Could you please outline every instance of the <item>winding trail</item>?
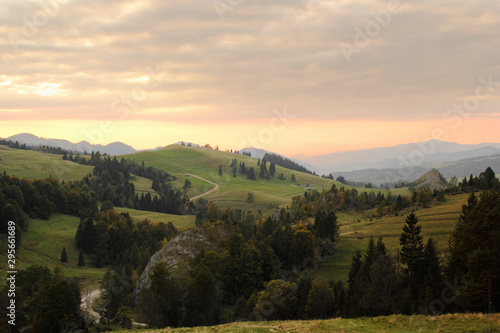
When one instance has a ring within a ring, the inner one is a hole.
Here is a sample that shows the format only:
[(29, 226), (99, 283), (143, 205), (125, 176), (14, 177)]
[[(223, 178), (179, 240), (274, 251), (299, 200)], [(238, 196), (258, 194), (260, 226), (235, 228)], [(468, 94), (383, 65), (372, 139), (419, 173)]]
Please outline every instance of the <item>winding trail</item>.
[(87, 289), (89, 290), (85, 290), (82, 294), (81, 305), (81, 310), (87, 312), (88, 316), (93, 319), (97, 322), (99, 322), (100, 318), (100, 314), (93, 310), (93, 304), (95, 300), (101, 296), (101, 292), (100, 289)]
[(199, 198), (209, 194), (219, 189), (220, 187), (220, 185), (208, 180), (193, 174), (186, 173), (187, 176), (194, 177), (211, 184), (215, 186), (214, 188), (202, 194), (191, 198), (190, 201), (193, 201)]

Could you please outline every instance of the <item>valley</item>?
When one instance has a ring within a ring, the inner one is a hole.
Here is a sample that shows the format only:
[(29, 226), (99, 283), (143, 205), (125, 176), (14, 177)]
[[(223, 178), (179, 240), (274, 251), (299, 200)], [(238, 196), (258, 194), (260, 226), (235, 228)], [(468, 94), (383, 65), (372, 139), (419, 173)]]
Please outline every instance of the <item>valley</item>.
[[(146, 151), (118, 157), (133, 160), (136, 164), (162, 171), (176, 178), (171, 182), (176, 190), (183, 191), (196, 207), (210, 203), (205, 214), (209, 214), (210, 205), (216, 204), (221, 213), (230, 209), (239, 209), (250, 216), (259, 214), (251, 232), (240, 221), (237, 225), (246, 236), (262, 243), (262, 235), (253, 232), (263, 232), (270, 217), (277, 218), (278, 212), (291, 211), (297, 200), (308, 203), (307, 210), (313, 209), (292, 224), (295, 231), (301, 224), (307, 228), (314, 228), (316, 210), (320, 204), (317, 196), (334, 191), (341, 198), (348, 193), (358, 200), (358, 194), (368, 193), (365, 197), (386, 198), (385, 205), (394, 204), (397, 196), (410, 198), (413, 194), (406, 188), (383, 190), (372, 188), (358, 188), (342, 184), (337, 181), (277, 166), (275, 175), (251, 180), (244, 174), (234, 171), (230, 164), (244, 163), (246, 168), (254, 168), (258, 174), (260, 160), (247, 156), (205, 148), (170, 145), (156, 151)], [(399, 240), (409, 212), (414, 211), (422, 230), (421, 235), (425, 243), (431, 237), (436, 243), (437, 255), (441, 258), (464, 205), (469, 197), (469, 193), (453, 192), (444, 195), (444, 200), (430, 199), (425, 209), (416, 202), (411, 207), (394, 212), (388, 205), (364, 209), (356, 208), (357, 201), (336, 211), (338, 230), (332, 251), (323, 256), (310, 256), (308, 266), (301, 266), (301, 271), (283, 271), (284, 276), (298, 274), (301, 280), (308, 276), (315, 281), (335, 281), (347, 285), (352, 267), (352, 260), (358, 251), (364, 254), (371, 237), (376, 241), (382, 238), (388, 254), (399, 268), (401, 246)], [(67, 278), (77, 278), (84, 294), (94, 293), (105, 286), (109, 269), (114, 269), (108, 265), (98, 269), (93, 265), (94, 255), (85, 254), (85, 266), (79, 266), (79, 250), (75, 238), (80, 220), (77, 216), (55, 213), (47, 220), (26, 216), (30, 227), (23, 235), (21, 246), (17, 252), (17, 269), (22, 270), (36, 264), (51, 268), (60, 267)], [(64, 160), (59, 156), (34, 151), (14, 149), (0, 146), (1, 167), (19, 177), (36, 179), (55, 175), (62, 181), (69, 182), (91, 174), (93, 167)], [(427, 318), (392, 316), (388, 317), (375, 317), (366, 322), (361, 319), (318, 321), (316, 326), (312, 327), (296, 321), (282, 322), (269, 325), (253, 322), (250, 326), (230, 324), (223, 327), (222, 331), (237, 331), (246, 330), (272, 331), (287, 327), (300, 327), (305, 331), (313, 331), (318, 327), (340, 328), (349, 331), (348, 327), (372, 329), (376, 330), (381, 322), (397, 331), (405, 320), (427, 320)], [(171, 223), (180, 233), (197, 228), (197, 214), (174, 215), (116, 206), (113, 210), (130, 218), (132, 224), (143, 225), (146, 219), (152, 227)], [(131, 174), (130, 181), (134, 186), (135, 195), (139, 197), (147, 195), (154, 199), (160, 199), (160, 194), (153, 189), (154, 180)], [(420, 193), (432, 184), (441, 192), (444, 180), (438, 171), (433, 170), (411, 185)], [(7, 240), (2, 233), (0, 239), (0, 266), (3, 278), (7, 270), (6, 261)], [(448, 323), (448, 317), (437, 317), (429, 327), (441, 327), (440, 321)], [(67, 262), (61, 263), (61, 251), (64, 247), (68, 257)], [(142, 314), (137, 314), (136, 321), (145, 322)], [(469, 317), (459, 325), (472, 322), (473, 318)], [(91, 312), (94, 317), (97, 313), (95, 308)], [(169, 240), (163, 239), (163, 247)], [(232, 312), (234, 304), (227, 308)], [(327, 205), (337, 205), (330, 201)], [(193, 332), (201, 331), (194, 327)]]

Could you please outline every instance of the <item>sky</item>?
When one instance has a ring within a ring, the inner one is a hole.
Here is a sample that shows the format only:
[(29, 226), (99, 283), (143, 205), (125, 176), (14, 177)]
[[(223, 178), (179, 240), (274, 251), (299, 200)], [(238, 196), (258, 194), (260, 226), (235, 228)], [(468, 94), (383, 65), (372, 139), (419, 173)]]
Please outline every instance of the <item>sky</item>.
[(302, 154), (309, 155), (386, 146), (437, 139), (468, 144), (500, 141), (500, 2), (496, 0), (457, 1), (453, 0), (386, 1), (226, 0), (151, 1), (101, 0), (0, 0), (0, 137), (23, 133), (78, 142), (84, 140), (99, 145), (121, 140), (139, 150), (184, 141), (218, 146), (222, 149), (262, 148), (289, 156)]

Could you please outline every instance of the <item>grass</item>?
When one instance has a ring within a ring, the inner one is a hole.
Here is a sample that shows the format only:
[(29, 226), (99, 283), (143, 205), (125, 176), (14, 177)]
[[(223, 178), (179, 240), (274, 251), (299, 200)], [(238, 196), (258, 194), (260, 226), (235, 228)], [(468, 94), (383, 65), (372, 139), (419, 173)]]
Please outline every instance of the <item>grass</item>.
[[(246, 211), (250, 210), (255, 211), (261, 210), (264, 215), (269, 215), (278, 207), (284, 207), (290, 204), (293, 197), (304, 193), (308, 184), (313, 188), (318, 190), (329, 189), (334, 184), (338, 187), (352, 188), (338, 182), (308, 174), (287, 169), (277, 166), (275, 170), (277, 174), (283, 173), (286, 180), (279, 180), (276, 175), (269, 180), (258, 178), (260, 168), (257, 164), (257, 158), (209, 149), (176, 145), (170, 145), (158, 151), (141, 152), (124, 157), (133, 159), (138, 163), (143, 163), (164, 170), (174, 175), (177, 179), (176, 184), (181, 188), (186, 178), (186, 173), (194, 174), (220, 185), (220, 189), (204, 197), (210, 201), (214, 201), (221, 207), (227, 207), (240, 208)], [(257, 180), (253, 181), (240, 174), (235, 177), (231, 176), (230, 167), (231, 161), (236, 158), (239, 162), (244, 162), (247, 168), (253, 167), (256, 173)], [(187, 193), (192, 197), (213, 189), (213, 185), (190, 176), (192, 187)], [(249, 191), (254, 194), (254, 203), (246, 202)], [(393, 194), (400, 194), (407, 193), (406, 189), (391, 190)], [(381, 190), (364, 188), (357, 191), (376, 192)], [(222, 176), (218, 175), (219, 166), (222, 166), (223, 172)], [(296, 182), (291, 182), (292, 172), (296, 177)], [(386, 195), (389, 191), (382, 190)]]
[(113, 208), (119, 212), (128, 212), (135, 222), (139, 222), (145, 219), (149, 219), (151, 222), (156, 223), (162, 222), (166, 224), (166, 223), (171, 222), (175, 226), (177, 230), (182, 231), (195, 227), (195, 215), (174, 215), (154, 212), (137, 210), (126, 208), (118, 207)]
[[(16, 270), (22, 270), (34, 264), (46, 266), (52, 269), (56, 266), (60, 266), (67, 277), (77, 277), (81, 279), (84, 286), (89, 288), (97, 286), (104, 275), (107, 268), (95, 268), (88, 265), (81, 267), (77, 266), (79, 251), (76, 246), (75, 236), (80, 219), (78, 217), (61, 214), (53, 214), (49, 220), (31, 219), (29, 223), (29, 227), (28, 231), (23, 233), (21, 245), (16, 254)], [(117, 212), (129, 212), (136, 222), (148, 218), (153, 222), (172, 222), (177, 229), (181, 231), (194, 227), (195, 216), (181, 216), (165, 214), (121, 208), (116, 208)], [(2, 279), (6, 276), (7, 266), (7, 238), (5, 234), (0, 234), (0, 275)], [(67, 263), (60, 263), (62, 248), (66, 248), (68, 259)], [(90, 263), (90, 258), (86, 256), (86, 263)]]
[(10, 148), (6, 146), (0, 145), (0, 172), (6, 171), (8, 175), (27, 178), (44, 178), (50, 176), (65, 181), (81, 179), (93, 170), (93, 166), (86, 166), (67, 161), (62, 160), (62, 156), (34, 151), (30, 151)]
[[(364, 254), (371, 235), (375, 238), (382, 237), (391, 255), (396, 257), (400, 248), (399, 239), (407, 214), (396, 216), (388, 216), (370, 221), (360, 213), (350, 212), (346, 213), (340, 212), (337, 217), (340, 224), (339, 236), (337, 240), (337, 252), (320, 264), (318, 270), (313, 273), (316, 278), (339, 280), (346, 282), (352, 258), (358, 249)], [(467, 200), (469, 194), (460, 194), (446, 197), (446, 202), (434, 206), (430, 208), (422, 209), (415, 212), (422, 229), (421, 234), (424, 238), (425, 243), (430, 236), (437, 242), (438, 248), (443, 251), (446, 247), (448, 239), (454, 227), (461, 212), (461, 207)]]
[(135, 190), (135, 194), (139, 196), (140, 198), (141, 194), (147, 195), (145, 194), (149, 192), (152, 198), (159, 196), (158, 195), (156, 191), (152, 189), (152, 185), (153, 181), (149, 179), (142, 177), (134, 175), (133, 176), (133, 180), (131, 181), (134, 185)]
[[(75, 235), (80, 218), (61, 214), (54, 214), (49, 220), (31, 219), (28, 232), (23, 233), (21, 245), (16, 254), (16, 270), (24, 269), (34, 264), (46, 266), (52, 269), (56, 266), (61, 267), (67, 277), (79, 277), (85, 286), (94, 286), (103, 277), (106, 270), (105, 268), (97, 269), (87, 265), (82, 267), (77, 266), (79, 251), (76, 246), (75, 239)], [(6, 274), (7, 268), (7, 258), (6, 253), (7, 245), (6, 238), (2, 237), (0, 241), (0, 269), (2, 274)], [(61, 251), (65, 246), (68, 257), (68, 263), (60, 263)], [(86, 263), (90, 263), (90, 258), (86, 257)]]
[(241, 333), (260, 332), (264, 333), (271, 332), (375, 332), (471, 332), (500, 332), (500, 314), (448, 314), (439, 316), (412, 316), (396, 315), (368, 318), (345, 319), (339, 318), (327, 320), (293, 321), (251, 322), (234, 323), (210, 327), (181, 328), (173, 329), (169, 328), (157, 330), (143, 330), (141, 331), (153, 333), (165, 333), (170, 332), (174, 333), (221, 332), (236, 332)]
[(180, 187), (184, 186), (184, 181), (185, 179), (189, 179), (191, 183), (191, 185), (189, 189), (188, 187), (187, 195), (191, 198), (202, 194), (207, 192), (211, 190), (215, 187), (214, 185), (207, 182), (198, 178), (186, 175), (179, 186)]

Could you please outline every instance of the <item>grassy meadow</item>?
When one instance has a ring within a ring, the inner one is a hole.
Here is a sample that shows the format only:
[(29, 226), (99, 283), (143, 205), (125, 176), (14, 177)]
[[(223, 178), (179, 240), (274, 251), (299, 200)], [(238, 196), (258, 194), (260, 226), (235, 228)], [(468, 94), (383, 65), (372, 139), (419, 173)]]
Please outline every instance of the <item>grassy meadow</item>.
[[(400, 248), (399, 241), (407, 214), (403, 214), (399, 216), (386, 216), (379, 219), (367, 219), (362, 213), (348, 212), (340, 212), (337, 217), (340, 224), (339, 236), (337, 240), (337, 252), (325, 260), (313, 274), (317, 277), (325, 279), (342, 280), (346, 282), (353, 255), (359, 250), (364, 254), (370, 236), (374, 236), (375, 240), (382, 236), (390, 254), (396, 257)], [(463, 205), (467, 202), (468, 194), (446, 196), (446, 202), (427, 208), (416, 211), (416, 215), (422, 228), (421, 234), (424, 238), (424, 244), (430, 236), (437, 242), (438, 247), (442, 252), (447, 246), (447, 241), (455, 226)]]
[[(80, 220), (78, 217), (61, 214), (54, 214), (49, 220), (31, 219), (28, 232), (23, 233), (22, 238), (21, 247), (17, 249), (16, 258), (16, 270), (24, 269), (34, 264), (46, 266), (52, 269), (56, 266), (60, 266), (64, 272), (66, 276), (81, 278), (84, 286), (93, 286), (97, 284), (104, 275), (106, 268), (99, 269), (86, 265), (82, 267), (77, 266), (79, 251), (76, 246), (75, 237), (78, 224)], [(0, 242), (0, 270), (4, 276), (7, 270), (7, 257), (6, 253), (7, 245), (6, 238), (3, 233)], [(64, 263), (60, 262), (61, 254), (64, 247), (68, 256), (68, 262)], [(86, 257), (86, 263), (90, 262), (90, 258)]]
[[(214, 201), (221, 207), (237, 207), (246, 211), (250, 210), (254, 211), (261, 210), (264, 215), (272, 213), (277, 206), (284, 207), (290, 204), (293, 197), (304, 193), (307, 185), (317, 190), (330, 189), (333, 184), (339, 187), (352, 188), (335, 181), (326, 179), (309, 174), (291, 170), (276, 166), (276, 175), (269, 180), (259, 179), (260, 168), (257, 164), (257, 159), (252, 157), (210, 149), (177, 145), (171, 145), (157, 151), (141, 152), (125, 156), (139, 163), (143, 161), (148, 165), (164, 170), (174, 175), (177, 179), (175, 183), (180, 188), (188, 177), (192, 183), (192, 188), (188, 190), (188, 196), (193, 197), (214, 189), (214, 185), (186, 174), (193, 174), (220, 185), (220, 189), (205, 196), (207, 200)], [(238, 174), (234, 178), (230, 171), (231, 160), (236, 158), (239, 162), (244, 162), (247, 168), (253, 167), (257, 177), (256, 181), (248, 180), (245, 175)], [(390, 191), (394, 194), (407, 194), (407, 189), (399, 189)], [(251, 204), (246, 201), (250, 192), (254, 194), (254, 200)], [(378, 192), (381, 190), (361, 188), (357, 191)], [(277, 174), (284, 173), (285, 180), (277, 180)], [(219, 166), (222, 166), (223, 174), (218, 176)], [(296, 181), (292, 183), (291, 178), (292, 172), (296, 177)], [(386, 195), (389, 191), (382, 190)]]
[(93, 170), (93, 166), (86, 166), (67, 161), (62, 160), (62, 156), (34, 151), (30, 151), (10, 148), (6, 146), (0, 145), (0, 172), (3, 173), (4, 171), (9, 175), (17, 177), (30, 178), (43, 178), (51, 176), (57, 179), (67, 181), (81, 179)]
[(115, 207), (114, 209), (119, 212), (128, 212), (135, 222), (139, 222), (145, 219), (149, 219), (153, 223), (157, 223), (161, 222), (165, 223), (172, 222), (176, 229), (180, 231), (184, 231), (195, 227), (195, 215), (174, 215), (155, 212), (130, 209), (129, 208)]
[[(28, 232), (23, 233), (21, 245), (16, 254), (16, 270), (24, 269), (34, 264), (43, 265), (52, 269), (57, 265), (62, 268), (66, 276), (81, 278), (84, 286), (89, 287), (97, 286), (104, 275), (107, 268), (95, 268), (88, 265), (81, 267), (77, 266), (79, 251), (76, 246), (75, 236), (80, 219), (78, 217), (61, 214), (53, 214), (49, 220), (34, 219), (30, 219)], [(152, 223), (165, 222), (163, 223), (172, 222), (177, 229), (181, 231), (194, 227), (194, 223), (195, 217), (190, 215), (182, 216), (135, 210), (124, 208), (115, 208), (120, 212), (128, 212), (136, 222), (148, 218)], [(1, 278), (6, 277), (7, 265), (7, 238), (5, 234), (0, 234), (0, 266)], [(65, 246), (68, 257), (68, 263), (60, 263), (61, 251)], [(86, 263), (90, 263), (90, 258), (86, 257)]]

